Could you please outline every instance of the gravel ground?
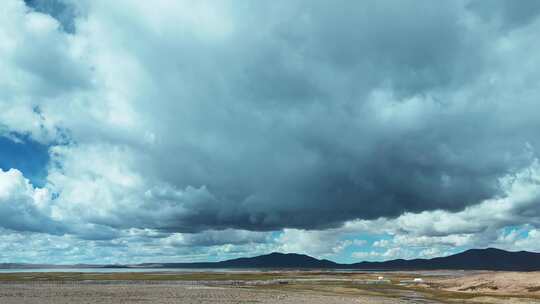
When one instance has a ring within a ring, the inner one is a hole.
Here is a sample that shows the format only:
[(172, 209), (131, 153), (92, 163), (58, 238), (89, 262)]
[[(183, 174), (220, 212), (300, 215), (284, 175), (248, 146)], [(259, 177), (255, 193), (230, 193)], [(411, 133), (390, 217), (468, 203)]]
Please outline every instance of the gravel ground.
[(347, 303), (384, 304), (421, 303), (414, 301), (362, 296), (362, 297), (315, 294), (311, 293), (256, 290), (246, 288), (190, 286), (167, 285), (129, 284), (108, 285), (92, 284), (68, 285), (38, 284), (0, 284), (0, 304), (95, 304), (153, 303), (158, 304), (187, 303), (199, 304), (214, 303), (232, 304), (249, 303), (320, 304), (343, 304)]

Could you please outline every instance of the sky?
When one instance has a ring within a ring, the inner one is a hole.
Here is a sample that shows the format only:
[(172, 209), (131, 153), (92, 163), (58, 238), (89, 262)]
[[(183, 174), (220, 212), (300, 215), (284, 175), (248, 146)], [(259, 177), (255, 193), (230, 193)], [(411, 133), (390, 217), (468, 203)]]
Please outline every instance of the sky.
[(449, 255), (471, 248), (495, 247), (510, 250), (540, 250), (540, 1), (480, 0), (433, 1), (429, 0), (382, 0), (349, 1), (289, 0), (265, 1), (3, 0), (0, 6), (0, 262), (53, 263), (125, 263), (211, 261), (276, 252), (295, 252), (346, 263)]

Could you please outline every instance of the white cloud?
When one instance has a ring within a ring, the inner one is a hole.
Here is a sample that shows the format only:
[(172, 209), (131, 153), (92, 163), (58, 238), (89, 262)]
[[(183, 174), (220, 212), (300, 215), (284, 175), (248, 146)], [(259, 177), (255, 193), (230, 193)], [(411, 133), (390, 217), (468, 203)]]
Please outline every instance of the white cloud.
[(325, 257), (325, 258), (338, 256), (344, 252), (344, 250), (352, 246), (363, 246), (367, 244), (366, 240), (358, 239), (347, 239), (349, 235), (340, 229), (316, 230), (306, 231), (308, 230), (292, 229), (284, 229), (282, 233), (274, 239), (275, 250), (282, 252), (305, 253), (317, 257)]
[(24, 177), (21, 172), (15, 169), (11, 169), (7, 171), (0, 170), (0, 218), (3, 218), (0, 222), (0, 227), (23, 231), (30, 231), (39, 232), (44, 231), (55, 234), (62, 233), (65, 228), (63, 225), (50, 219), (49, 215), (51, 199), (51, 196), (48, 190), (43, 188), (34, 188)]

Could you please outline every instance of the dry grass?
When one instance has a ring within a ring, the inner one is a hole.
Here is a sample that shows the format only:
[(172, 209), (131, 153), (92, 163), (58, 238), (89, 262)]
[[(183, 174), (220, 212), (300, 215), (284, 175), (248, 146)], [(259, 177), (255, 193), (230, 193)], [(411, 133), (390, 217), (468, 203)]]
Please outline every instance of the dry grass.
[[(154, 284), (186, 288), (186, 284), (199, 287), (212, 286), (228, 289), (268, 292), (305, 297), (314, 295), (326, 297), (341, 297), (345, 299), (379, 299), (380, 304), (384, 298), (385, 303), (414, 303), (425, 301), (422, 303), (540, 303), (540, 289), (536, 283), (540, 278), (540, 274), (526, 274), (528, 282), (521, 281), (522, 274), (478, 273), (426, 273), (386, 272), (382, 274), (390, 283), (373, 283), (380, 274), (351, 272), (352, 273), (334, 272), (294, 271), (269, 271), (267, 272), (225, 272), (221, 273), (207, 272), (184, 273), (180, 272), (129, 273), (18, 273), (0, 274), (0, 286), (16, 284), (23, 286), (44, 286), (49, 283), (82, 285), (92, 286), (99, 289), (99, 285), (114, 286), (128, 282), (133, 286), (148, 286)], [(401, 281), (408, 281), (420, 276), (424, 278), (425, 284), (402, 284)], [(490, 281), (482, 281), (489, 277)], [(508, 292), (514, 290), (519, 292)]]

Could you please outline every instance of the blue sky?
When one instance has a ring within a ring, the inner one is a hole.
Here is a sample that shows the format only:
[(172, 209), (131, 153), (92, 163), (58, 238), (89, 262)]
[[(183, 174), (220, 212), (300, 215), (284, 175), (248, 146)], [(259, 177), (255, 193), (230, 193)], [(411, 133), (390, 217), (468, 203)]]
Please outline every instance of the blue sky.
[(18, 169), (34, 184), (38, 186), (43, 186), (47, 173), (47, 165), (49, 160), (48, 147), (47, 145), (43, 145), (27, 138), (22, 137), (15, 141), (6, 137), (0, 137), (0, 168), (5, 171), (14, 168)]
[(154, 261), (206, 261), (261, 254), (275, 251), (304, 253), (341, 262), (442, 256), (473, 248), (497, 247), (512, 250), (540, 251), (540, 167), (538, 156), (540, 53), (540, 6), (537, 1), (372, 1), (278, 1), (253, 3), (240, 1), (138, 1), (6, 0), (0, 9), (0, 206), (0, 262), (101, 263), (130, 263)]

